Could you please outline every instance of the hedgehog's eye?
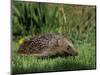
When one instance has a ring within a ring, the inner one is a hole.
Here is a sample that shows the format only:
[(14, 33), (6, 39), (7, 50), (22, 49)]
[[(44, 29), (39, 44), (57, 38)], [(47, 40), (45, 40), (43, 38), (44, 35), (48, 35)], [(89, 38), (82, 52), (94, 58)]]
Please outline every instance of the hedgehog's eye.
[(69, 50), (69, 47), (66, 49)]
[(68, 46), (67, 49), (68, 51), (70, 48), (70, 46)]

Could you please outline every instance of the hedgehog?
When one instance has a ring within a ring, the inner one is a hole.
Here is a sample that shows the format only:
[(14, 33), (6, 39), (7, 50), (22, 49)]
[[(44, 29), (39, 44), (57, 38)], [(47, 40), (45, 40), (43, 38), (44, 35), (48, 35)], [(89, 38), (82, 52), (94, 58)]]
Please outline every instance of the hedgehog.
[(18, 53), (23, 54), (32, 54), (33, 56), (40, 57), (55, 56), (77, 56), (78, 54), (73, 45), (71, 41), (69, 41), (69, 39), (63, 36), (57, 34), (53, 34), (49, 33), (50, 34), (45, 34), (33, 37), (28, 40), (26, 40), (19, 46)]

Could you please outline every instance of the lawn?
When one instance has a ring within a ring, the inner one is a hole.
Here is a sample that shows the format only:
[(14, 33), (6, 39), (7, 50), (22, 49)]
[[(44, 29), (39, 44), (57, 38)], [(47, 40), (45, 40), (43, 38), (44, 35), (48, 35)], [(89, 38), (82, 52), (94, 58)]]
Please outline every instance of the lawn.
[(95, 46), (91, 46), (93, 45), (86, 43), (88, 44), (83, 44), (77, 45), (78, 56), (74, 57), (76, 58), (70, 57), (56, 57), (52, 58), (54, 57), (41, 58), (37, 58), (31, 55), (23, 55), (17, 54), (17, 50), (19, 46), (17, 42), (13, 42), (12, 45), (12, 69), (14, 74), (25, 73), (31, 73), (46, 72), (61, 71), (65, 71), (80, 70), (84, 70), (95, 69), (96, 67), (96, 57), (95, 57), (96, 55)]

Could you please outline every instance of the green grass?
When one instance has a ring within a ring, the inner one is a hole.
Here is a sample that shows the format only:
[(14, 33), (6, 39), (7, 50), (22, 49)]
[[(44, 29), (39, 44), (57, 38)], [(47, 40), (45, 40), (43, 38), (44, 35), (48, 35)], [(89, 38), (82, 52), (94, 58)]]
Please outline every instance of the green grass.
[(95, 54), (96, 50), (95, 52), (95, 46), (93, 46), (90, 44), (81, 44), (77, 46), (77, 50), (79, 54), (75, 59), (72, 57), (58, 57), (50, 58), (52, 57), (42, 58), (37, 58), (31, 55), (21, 55), (16, 53), (16, 52), (18, 48), (18, 43), (14, 42), (12, 44), (12, 69), (14, 74), (19, 73), (31, 73), (44, 72), (63, 71), (79, 70), (84, 70), (95, 69), (96, 67), (96, 58), (95, 60), (96, 56), (95, 58), (96, 54), (95, 56), (96, 52)]

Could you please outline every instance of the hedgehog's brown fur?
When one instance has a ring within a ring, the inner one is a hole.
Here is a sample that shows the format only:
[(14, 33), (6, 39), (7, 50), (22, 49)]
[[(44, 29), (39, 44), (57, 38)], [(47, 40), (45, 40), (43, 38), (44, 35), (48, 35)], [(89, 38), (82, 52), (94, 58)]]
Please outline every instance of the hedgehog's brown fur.
[(27, 54), (34, 54), (32, 55), (40, 57), (43, 56), (52, 56), (59, 55), (72, 56), (76, 56), (77, 54), (77, 52), (75, 51), (73, 46), (71, 42), (68, 42), (70, 41), (66, 38), (62, 36), (55, 34), (43, 34), (45, 35), (36, 36), (32, 38), (29, 40), (24, 41), (24, 43), (20, 45), (19, 50), (18, 48), (18, 53)]

